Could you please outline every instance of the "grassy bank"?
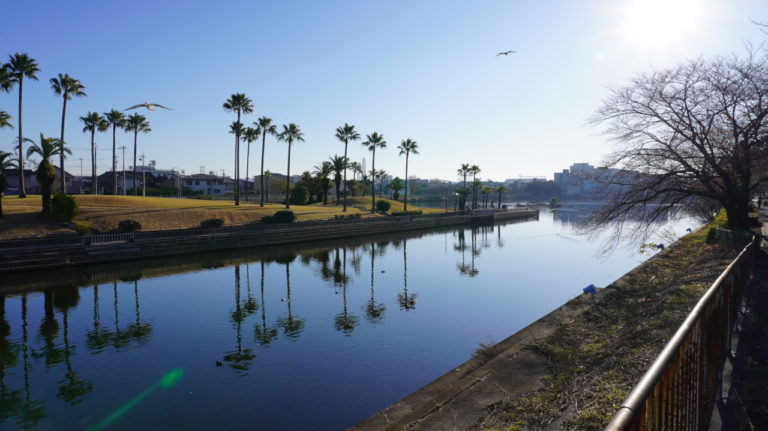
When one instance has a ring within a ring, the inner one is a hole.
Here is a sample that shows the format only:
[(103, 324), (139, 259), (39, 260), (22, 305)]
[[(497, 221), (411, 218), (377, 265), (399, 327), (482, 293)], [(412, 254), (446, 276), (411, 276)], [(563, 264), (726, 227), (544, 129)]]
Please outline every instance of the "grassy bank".
[[(87, 223), (90, 227), (101, 232), (108, 232), (116, 229), (119, 221), (129, 219), (140, 222), (143, 230), (183, 229), (199, 226), (201, 221), (212, 218), (220, 218), (224, 220), (225, 226), (240, 225), (259, 222), (263, 216), (273, 214), (285, 206), (280, 204), (267, 204), (262, 209), (257, 202), (241, 202), (239, 207), (234, 206), (234, 201), (215, 200), (181, 199), (152, 197), (74, 195), (79, 207), (79, 213), (74, 221)], [(50, 235), (73, 234), (74, 232), (68, 223), (62, 223), (41, 214), (41, 196), (31, 195), (23, 199), (13, 196), (3, 197), (3, 209), (4, 217), (0, 221), (0, 238), (25, 237), (38, 237)], [(350, 198), (347, 213), (342, 213), (342, 206), (317, 204), (300, 206), (292, 204), (291, 209), (297, 216), (299, 222), (313, 220), (331, 219), (339, 215), (360, 214), (361, 217), (379, 217), (379, 214), (370, 214), (370, 197)], [(402, 202), (392, 201), (391, 211), (402, 211), (403, 206)], [(433, 208), (420, 208), (409, 205), (409, 209), (420, 209), (427, 213), (441, 211)]]
[(540, 390), (490, 406), (475, 428), (485, 430), (558, 430), (563, 429), (602, 430), (625, 398), (652, 363), (704, 292), (737, 254), (735, 250), (718, 245), (706, 245), (707, 228), (684, 237), (674, 245), (628, 274), (606, 291), (595, 305), (576, 318), (562, 325), (551, 336), (525, 349), (547, 358), (551, 373)]

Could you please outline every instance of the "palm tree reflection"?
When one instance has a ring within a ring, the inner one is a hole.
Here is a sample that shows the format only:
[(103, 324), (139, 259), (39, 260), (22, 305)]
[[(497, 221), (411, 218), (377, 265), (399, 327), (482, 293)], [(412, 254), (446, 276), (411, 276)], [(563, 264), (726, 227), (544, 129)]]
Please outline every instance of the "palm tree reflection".
[(260, 263), (261, 267), (260, 294), (261, 292), (261, 318), (262, 324), (260, 328), (257, 324), (255, 328), (255, 339), (262, 345), (268, 345), (277, 337), (278, 333), (277, 329), (272, 326), (267, 327), (266, 323), (265, 314), (264, 287), (264, 273), (265, 265), (263, 259)]
[(285, 335), (290, 338), (297, 338), (303, 330), (305, 323), (303, 318), (293, 316), (291, 308), (290, 272), (290, 263), (295, 260), (295, 255), (282, 257), (277, 259), (277, 262), (286, 264), (286, 278), (287, 300), (287, 306), (288, 308), (287, 315), (282, 316), (277, 319), (277, 325), (282, 328)]
[(398, 304), (399, 302), (400, 309), (407, 311), (415, 308), (416, 302), (416, 295), (414, 294), (408, 295), (407, 284), (407, 241), (408, 240), (404, 239), (402, 244), (403, 248), (403, 292), (397, 294)]
[[(375, 293), (374, 287), (375, 275), (375, 265), (376, 243), (372, 242), (371, 245), (371, 271), (370, 275), (371, 297), (364, 309), (365, 311), (367, 320), (373, 323), (379, 323), (384, 316), (385, 307), (384, 303), (376, 303), (374, 295)], [(382, 246), (380, 250), (383, 253), (386, 249)]]
[[(349, 337), (360, 319), (356, 316), (348, 312), (346, 292), (347, 292), (347, 283), (348, 279), (346, 275), (346, 246), (343, 250), (343, 260), (341, 263), (342, 268), (341, 279), (341, 283), (343, 298), (343, 311), (335, 316), (334, 323), (335, 329), (342, 332)], [(338, 249), (336, 249), (336, 262), (339, 262), (339, 256)], [(339, 266), (335, 262), (335, 267)]]
[(60, 380), (58, 390), (57, 397), (72, 405), (82, 402), (85, 395), (92, 391), (93, 388), (91, 383), (78, 377), (77, 373), (73, 370), (71, 358), (74, 348), (70, 341), (69, 336), (68, 314), (70, 309), (76, 307), (80, 298), (77, 287), (59, 287), (54, 294), (54, 303), (57, 309), (62, 313), (64, 344), (64, 355), (67, 372), (64, 379)]
[(46, 366), (48, 368), (63, 360), (64, 352), (63, 348), (57, 348), (55, 341), (58, 335), (59, 325), (55, 318), (53, 300), (53, 288), (47, 288), (43, 291), (44, 299), (44, 317), (39, 330), (40, 334), (44, 341), (43, 353), (39, 353), (33, 352), (33, 357), (44, 357)]
[(230, 318), (236, 328), (236, 340), (237, 345), (236, 349), (225, 354), (223, 358), (225, 362), (229, 363), (230, 367), (237, 371), (244, 373), (248, 371), (251, 361), (256, 357), (252, 349), (243, 349), (242, 344), (242, 337), (241, 328), (243, 320), (247, 317), (248, 313), (246, 309), (241, 306), (240, 295), (240, 266), (235, 264), (235, 310), (230, 313)]

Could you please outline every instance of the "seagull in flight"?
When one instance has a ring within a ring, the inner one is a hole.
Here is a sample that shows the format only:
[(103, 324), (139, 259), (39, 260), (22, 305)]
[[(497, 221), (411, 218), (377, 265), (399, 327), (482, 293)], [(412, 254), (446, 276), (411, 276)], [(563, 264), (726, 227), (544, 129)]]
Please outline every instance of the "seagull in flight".
[(147, 102), (146, 102), (142, 104), (138, 104), (128, 108), (124, 109), (124, 111), (125, 111), (133, 109), (141, 108), (143, 107), (150, 111), (154, 111), (155, 106), (156, 107), (170, 110), (172, 109), (159, 104)]
[(497, 54), (496, 55), (497, 57), (501, 55), (509, 55), (511, 53), (517, 53), (517, 52), (513, 50), (509, 50), (509, 51), (500, 52)]

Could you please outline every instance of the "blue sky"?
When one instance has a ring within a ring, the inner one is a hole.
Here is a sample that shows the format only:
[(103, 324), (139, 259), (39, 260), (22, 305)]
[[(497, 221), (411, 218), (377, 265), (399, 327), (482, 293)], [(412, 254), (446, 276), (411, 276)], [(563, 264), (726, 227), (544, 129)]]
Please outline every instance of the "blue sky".
[[(68, 103), (66, 140), (73, 149), (67, 169), (78, 175), (82, 156), (85, 174), (89, 174), (89, 140), (78, 118), (88, 111), (104, 112), (150, 101), (173, 107), (172, 111), (141, 112), (151, 121), (153, 132), (139, 137), (139, 151), (164, 168), (178, 167), (189, 173), (214, 170), (233, 175), (234, 138), (226, 132), (235, 116), (220, 107), (230, 94), (242, 91), (254, 101), (255, 114), (244, 118), (246, 124), (265, 114), (279, 125), (295, 122), (304, 130), (306, 142), (293, 145), (291, 173), (308, 170), (344, 148), (334, 137), (335, 128), (346, 123), (354, 124), (363, 136), (377, 130), (385, 136), (389, 148), (377, 152), (376, 167), (403, 177), (405, 164), (395, 148), (403, 138), (417, 140), (422, 154), (411, 159), (409, 174), (425, 178), (457, 179), (455, 172), (462, 162), (481, 166), (480, 178), (498, 180), (523, 176), (548, 176), (575, 162), (599, 163), (612, 147), (588, 121), (611, 86), (620, 86), (637, 74), (673, 65), (688, 59), (741, 51), (746, 41), (758, 45), (768, 38), (749, 19), (768, 21), (768, 2), (751, 0), (643, 0), (504, 2), (500, 1), (324, 1), (252, 1), (10, 2), (4, 4), (0, 27), (0, 62), (16, 51), (29, 53), (40, 65), (39, 81), (24, 81), (24, 135), (35, 138), (41, 133), (58, 137), (62, 100), (51, 92), (48, 78), (67, 72), (85, 84), (88, 96)], [(287, 145), (268, 137), (265, 166), (274, 172), (285, 172)], [(107, 169), (111, 159), (111, 133), (97, 134), (99, 172)], [(0, 95), (0, 108), (17, 117), (17, 89)], [(0, 150), (11, 151), (16, 130), (1, 129)], [(370, 154), (358, 143), (350, 144), (350, 159), (370, 161)], [(251, 150), (251, 176), (258, 170), (259, 146)], [(132, 146), (132, 135), (118, 133), (118, 145)], [(496, 52), (513, 49), (519, 53), (496, 58)], [(245, 145), (241, 145), (241, 172), (245, 174)]]

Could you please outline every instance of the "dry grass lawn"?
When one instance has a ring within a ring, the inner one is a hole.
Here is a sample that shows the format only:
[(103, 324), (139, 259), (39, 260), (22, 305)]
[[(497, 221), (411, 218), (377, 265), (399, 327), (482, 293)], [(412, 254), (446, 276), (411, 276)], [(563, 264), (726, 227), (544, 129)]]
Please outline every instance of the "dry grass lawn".
[[(261, 208), (258, 203), (241, 201), (241, 206), (235, 207), (232, 200), (209, 200), (122, 196), (102, 196), (83, 195), (75, 197), (80, 209), (75, 221), (87, 223), (91, 228), (101, 232), (108, 232), (116, 229), (119, 221), (129, 219), (138, 221), (142, 226), (142, 230), (159, 230), (198, 227), (201, 221), (212, 218), (222, 218), (225, 222), (225, 226), (240, 225), (259, 222), (263, 216), (273, 214), (285, 206), (280, 204), (268, 204)], [(41, 197), (37, 195), (30, 195), (23, 200), (15, 196), (2, 197), (3, 213), (4, 217), (0, 220), (0, 238), (37, 237), (70, 234), (74, 233), (70, 223), (62, 223), (41, 214)], [(291, 209), (297, 214), (297, 221), (330, 219), (342, 214), (342, 206), (315, 204), (302, 206), (292, 205)], [(380, 214), (370, 214), (370, 197), (349, 198), (347, 214), (359, 214), (363, 217), (378, 217)], [(392, 201), (391, 211), (402, 211), (403, 206), (401, 202)], [(420, 209), (425, 212), (440, 212), (440, 209), (411, 207), (412, 210)]]

